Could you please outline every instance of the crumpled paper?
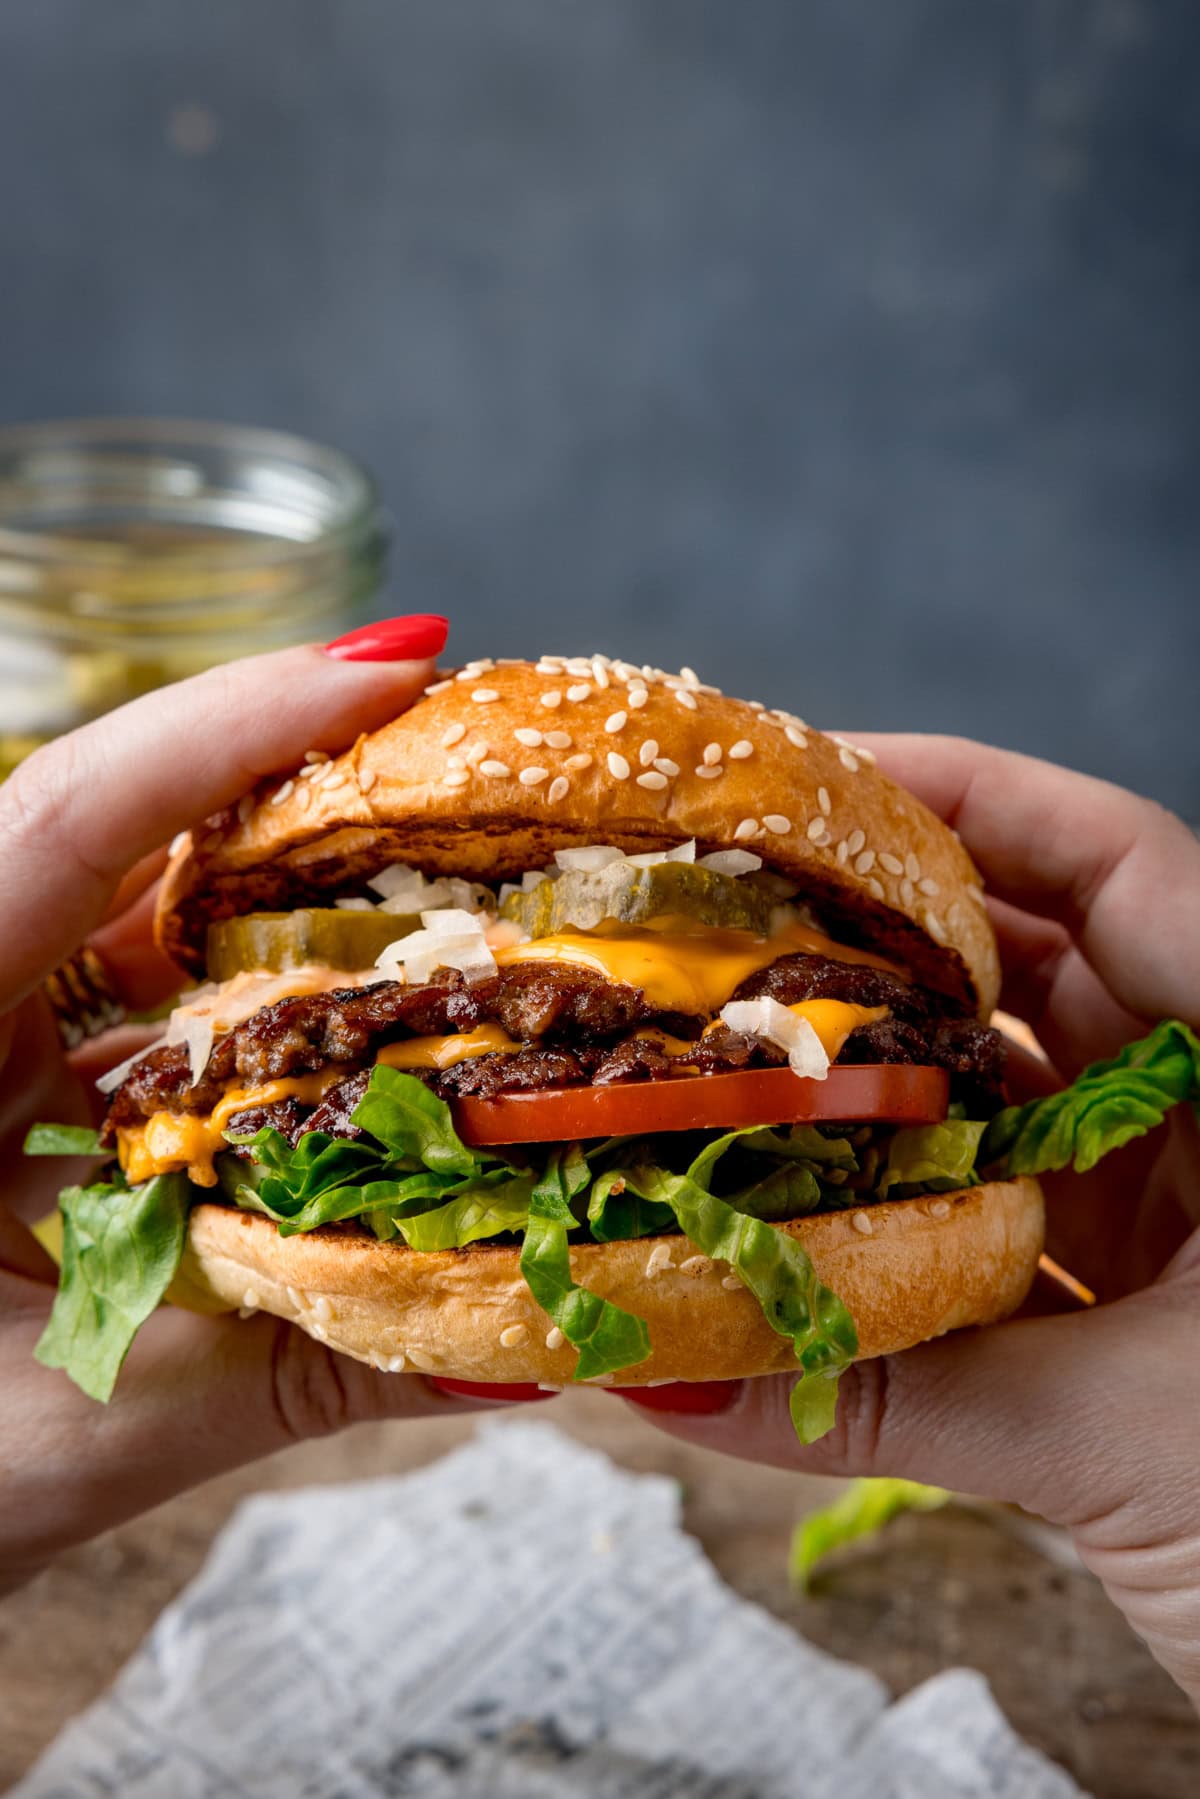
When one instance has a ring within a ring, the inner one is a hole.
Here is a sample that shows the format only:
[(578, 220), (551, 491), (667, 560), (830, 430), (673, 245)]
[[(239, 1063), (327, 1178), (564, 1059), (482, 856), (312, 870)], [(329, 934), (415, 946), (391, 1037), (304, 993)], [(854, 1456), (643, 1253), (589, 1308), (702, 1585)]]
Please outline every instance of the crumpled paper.
[(1080, 1789), (1011, 1731), (978, 1673), (944, 1672), (894, 1704), (873, 1674), (826, 1656), (724, 1586), (696, 1542), (682, 1532), (675, 1483), (627, 1473), (547, 1425), (523, 1422), (490, 1427), (439, 1463), (404, 1477), (252, 1498), (238, 1510), (197, 1578), (163, 1614), (110, 1693), (71, 1725), (16, 1791), (16, 1799), (401, 1799), (924, 1799), (1071, 1799)]

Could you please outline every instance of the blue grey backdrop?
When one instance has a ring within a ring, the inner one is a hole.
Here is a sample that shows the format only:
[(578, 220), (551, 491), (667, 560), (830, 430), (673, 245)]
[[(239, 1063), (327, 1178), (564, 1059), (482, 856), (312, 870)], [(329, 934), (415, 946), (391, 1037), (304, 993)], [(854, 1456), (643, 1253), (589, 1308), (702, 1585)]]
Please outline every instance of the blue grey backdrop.
[(691, 662), (723, 685), (840, 724), (968, 730), (1111, 775), (1200, 814), (1197, 432), (1200, 415), (1200, 9), (1195, 0), (203, 0), (6, 0), (0, 13), (0, 412), (7, 417), (119, 411), (206, 415), (294, 427), (344, 445), (374, 465), (398, 525), (391, 605), (449, 611), (462, 654), (602, 647), (642, 661)]

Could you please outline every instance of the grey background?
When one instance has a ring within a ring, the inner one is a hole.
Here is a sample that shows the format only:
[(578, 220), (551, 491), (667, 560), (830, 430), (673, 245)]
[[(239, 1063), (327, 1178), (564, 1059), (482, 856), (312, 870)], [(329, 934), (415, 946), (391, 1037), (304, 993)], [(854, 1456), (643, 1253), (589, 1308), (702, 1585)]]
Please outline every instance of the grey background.
[(1200, 393), (1200, 7), (1195, 0), (203, 0), (6, 0), (0, 13), (0, 415), (171, 412), (288, 426), (340, 443), (375, 466), (398, 527), (391, 607), (448, 610), (462, 655), (595, 648), (678, 666), (829, 724), (961, 729), (1106, 773), (1200, 815), (1197, 428)]

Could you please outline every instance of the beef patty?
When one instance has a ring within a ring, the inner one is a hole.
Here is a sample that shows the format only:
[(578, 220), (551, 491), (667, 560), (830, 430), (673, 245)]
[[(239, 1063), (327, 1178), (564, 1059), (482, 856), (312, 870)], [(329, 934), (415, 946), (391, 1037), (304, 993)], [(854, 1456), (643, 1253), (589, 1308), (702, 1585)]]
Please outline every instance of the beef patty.
[[(185, 1046), (160, 1047), (141, 1060), (113, 1096), (101, 1140), (111, 1147), (117, 1126), (133, 1125), (159, 1110), (207, 1114), (232, 1084), (251, 1086), (343, 1065), (371, 1065), (382, 1046), (416, 1036), (461, 1033), (492, 1022), (529, 1048), (468, 1059), (444, 1071), (418, 1071), (420, 1079), (447, 1099), (541, 1090), (586, 1082), (604, 1084), (667, 1078), (686, 1065), (707, 1073), (781, 1065), (787, 1058), (773, 1046), (719, 1026), (700, 1039), (707, 1019), (655, 1011), (642, 992), (573, 965), (547, 962), (512, 965), (471, 986), (454, 970), (419, 988), (393, 982), (280, 1000), (256, 1013), (216, 1042), (202, 1080), (191, 1085)], [(972, 1105), (998, 1101), (1004, 1069), (999, 1034), (965, 1016), (955, 1003), (865, 965), (844, 963), (818, 955), (792, 954), (751, 976), (734, 991), (735, 1000), (769, 996), (787, 1006), (822, 997), (891, 1010), (888, 1020), (854, 1030), (837, 1059), (844, 1063), (917, 1063), (948, 1068), (954, 1096)], [(364, 1071), (348, 1076), (314, 1109), (292, 1099), (236, 1115), (230, 1127), (246, 1133), (269, 1121), (293, 1139), (314, 1128), (342, 1136), (355, 1134), (350, 1117), (368, 1078)], [(673, 1057), (657, 1041), (632, 1034), (650, 1026), (695, 1045)]]

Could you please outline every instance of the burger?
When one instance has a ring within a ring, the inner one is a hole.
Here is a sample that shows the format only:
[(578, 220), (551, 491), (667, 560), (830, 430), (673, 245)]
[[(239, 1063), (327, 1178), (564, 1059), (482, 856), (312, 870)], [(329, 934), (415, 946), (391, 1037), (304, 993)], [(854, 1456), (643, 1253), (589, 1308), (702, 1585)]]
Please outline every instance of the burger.
[[(413, 708), (336, 756), (320, 747), (177, 844), (157, 899), (157, 942), (192, 980), (156, 1044), (103, 1078), (109, 1108), (98, 1137), (38, 1126), (30, 1150), (103, 1157), (97, 1178), (63, 1193), (64, 1281), (38, 1355), (107, 1398), (135, 1329), (164, 1296), (199, 1308), (267, 1311), (375, 1368), (498, 1383), (653, 1383), (793, 1373), (793, 1419), (805, 1440), (829, 1428), (842, 1367), (1012, 1312), (1029, 1290), (1043, 1244), (1043, 1200), (1034, 1172), (1073, 1154), (1070, 1106), (1047, 1125), (1045, 1109), (1005, 1107), (1003, 1041), (989, 1021), (999, 990), (998, 956), (978, 873), (953, 832), (876, 768), (871, 754), (786, 712), (728, 698), (698, 679), (597, 656), (472, 663), (433, 682)], [(104, 1304), (120, 1268), (121, 1304)]]

